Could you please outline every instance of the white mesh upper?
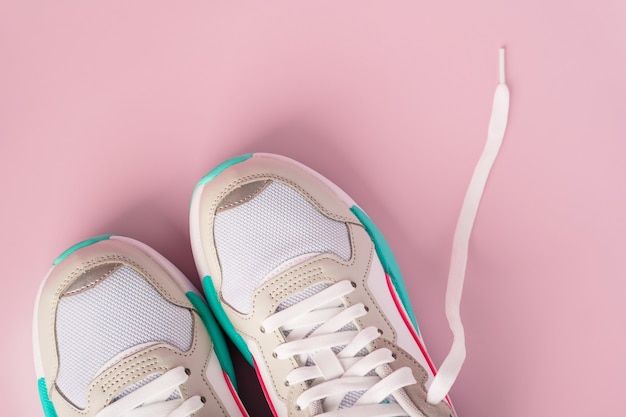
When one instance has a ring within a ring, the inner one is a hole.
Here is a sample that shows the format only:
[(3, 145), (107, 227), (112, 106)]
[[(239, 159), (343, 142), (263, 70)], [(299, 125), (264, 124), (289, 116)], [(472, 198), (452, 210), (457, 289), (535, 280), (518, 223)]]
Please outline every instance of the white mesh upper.
[(348, 230), (345, 223), (333, 220), (323, 215), (297, 191), (285, 184), (273, 181), (264, 191), (245, 204), (229, 209), (218, 214), (215, 219), (214, 236), (222, 271), (222, 296), (227, 303), (240, 312), (246, 314), (250, 312), (253, 293), (272, 270), (289, 260), (302, 255), (313, 253), (331, 253), (345, 260), (350, 259), (351, 251)]
[(58, 306), (56, 322), (56, 333), (59, 356), (59, 369), (56, 385), (66, 398), (79, 408), (85, 408), (87, 389), (99, 370), (110, 360), (120, 353), (140, 344), (155, 342), (167, 343), (185, 352), (191, 347), (193, 328), (193, 322), (190, 310), (175, 305), (166, 300), (136, 270), (125, 266), (91, 289), (81, 293), (61, 298)]

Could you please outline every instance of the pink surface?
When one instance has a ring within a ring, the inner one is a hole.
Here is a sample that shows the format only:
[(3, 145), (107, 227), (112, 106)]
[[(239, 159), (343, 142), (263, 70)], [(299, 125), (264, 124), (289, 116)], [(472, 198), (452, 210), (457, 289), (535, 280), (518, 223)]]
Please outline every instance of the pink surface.
[[(454, 225), (472, 170), (483, 146), (497, 75), (497, 49), (506, 44), (511, 110), (508, 132), (486, 190), (472, 240), (462, 310), (467, 332), (468, 358), (451, 395), (460, 416), (626, 415), (622, 398), (626, 380), (626, 244), (626, 123), (626, 1), (546, 1), (401, 2), (261, 2), (245, 5), (230, 2), (94, 1), (33, 2), (13, 0), (0, 3), (0, 156), (3, 281), (0, 303), (3, 330), (1, 383), (4, 415), (41, 416), (31, 353), (31, 312), (37, 288), (53, 259), (73, 242), (101, 233), (118, 233), (142, 240), (168, 257), (197, 283), (188, 237), (188, 204), (196, 179), (225, 158), (251, 151), (277, 152), (299, 160), (335, 181), (360, 203), (386, 235), (401, 265), (426, 342), (436, 364), (440, 363), (451, 343), (443, 302)], [(249, 384), (248, 404), (258, 402), (258, 386)], [(252, 416), (266, 415), (267, 409), (254, 406)]]

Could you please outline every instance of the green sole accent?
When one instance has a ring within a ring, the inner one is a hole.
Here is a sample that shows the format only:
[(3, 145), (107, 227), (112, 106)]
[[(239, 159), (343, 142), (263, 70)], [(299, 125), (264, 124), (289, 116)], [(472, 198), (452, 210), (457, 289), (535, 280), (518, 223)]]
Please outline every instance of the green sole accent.
[(368, 234), (374, 243), (377, 254), (381, 261), (384, 270), (388, 273), (404, 307), (407, 312), (412, 323), (417, 333), (421, 337), (419, 329), (410, 301), (400, 270), (399, 266), (391, 249), (381, 232), (370, 218), (358, 206), (352, 206), (350, 209), (357, 218), (363, 225)]
[(235, 390), (237, 391), (237, 386), (234, 368), (232, 362), (224, 336), (216, 320), (205, 301), (200, 296), (190, 290), (186, 295), (194, 307), (198, 312), (205, 326), (214, 345), (214, 349), (222, 368), (228, 375)]
[(196, 185), (196, 188), (209, 182), (219, 175), (222, 172), (229, 167), (235, 165), (244, 161), (252, 157), (254, 153), (248, 153), (246, 154), (237, 156), (229, 159), (223, 162), (214, 168), (208, 173), (200, 179)]
[(206, 276), (203, 280), (203, 288), (209, 305), (213, 313), (223, 329), (251, 366), (253, 366), (253, 360), (252, 355), (248, 348), (246, 343), (242, 336), (237, 332), (227, 316), (219, 300), (219, 298), (210, 276)]
[(60, 255), (56, 258), (52, 265), (56, 265), (66, 258), (78, 249), (91, 245), (100, 241), (109, 239), (113, 235), (109, 234), (105, 234), (88, 239), (80, 242), (74, 245), (65, 251)]
[(45, 380), (43, 377), (38, 380), (38, 390), (45, 417), (57, 417), (57, 414), (53, 404), (49, 398)]

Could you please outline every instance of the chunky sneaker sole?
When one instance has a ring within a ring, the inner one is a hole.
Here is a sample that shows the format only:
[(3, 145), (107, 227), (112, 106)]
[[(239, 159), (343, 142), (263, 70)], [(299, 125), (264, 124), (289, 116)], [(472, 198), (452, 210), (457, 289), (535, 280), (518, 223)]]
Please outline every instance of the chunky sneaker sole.
[(105, 235), (84, 241), (67, 250), (56, 259), (40, 288), (35, 307), (33, 327), (34, 353), (40, 398), (46, 417), (169, 416), (247, 416), (234, 389), (234, 374), (224, 339), (202, 296), (177, 268), (151, 248), (137, 241), (125, 237)]
[(397, 263), (383, 236), (366, 214), (348, 195), (331, 182), (306, 166), (285, 157), (269, 154), (247, 154), (226, 161), (204, 176), (196, 186), (191, 202), (190, 229), (194, 257), (210, 307), (230, 338), (255, 369), (274, 415), (281, 417), (317, 415), (332, 416), (455, 416), (449, 398), (434, 405), (427, 402), (427, 390), (436, 372), (424, 346)]

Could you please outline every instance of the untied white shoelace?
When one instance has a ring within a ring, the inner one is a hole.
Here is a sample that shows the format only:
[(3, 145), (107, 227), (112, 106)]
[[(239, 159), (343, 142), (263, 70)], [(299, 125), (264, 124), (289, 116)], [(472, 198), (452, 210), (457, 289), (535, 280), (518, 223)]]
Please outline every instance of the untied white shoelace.
[[(342, 299), (355, 289), (350, 281), (340, 281), (312, 296), (266, 318), (262, 324), (262, 331), (270, 332), (280, 328), (286, 336), (286, 343), (279, 345), (273, 353), (279, 360), (297, 356), (304, 365), (289, 372), (285, 384), (289, 385), (309, 381), (316, 381), (296, 399), (297, 408), (318, 407), (315, 413), (327, 417), (340, 417), (396, 416), (400, 415), (421, 416), (421, 412), (412, 404), (402, 389), (416, 382), (409, 367), (404, 367), (393, 371), (389, 365), (396, 359), (388, 348), (380, 348), (363, 355), (363, 349), (382, 335), (375, 327), (368, 327), (361, 330), (349, 328), (349, 324), (367, 313), (365, 306), (361, 303), (345, 308)], [(468, 188), (457, 223), (453, 244), (446, 296), (446, 314), (454, 337), (451, 349), (430, 386), (427, 401), (432, 404), (437, 404), (445, 398), (458, 375), (465, 358), (465, 344), (463, 327), (460, 318), (460, 303), (467, 259), (469, 239), (488, 175), (501, 145), (507, 124), (509, 104), (509, 94), (504, 75), (504, 50), (500, 49), (500, 82), (496, 89), (485, 148), (477, 164)], [(339, 409), (347, 394), (363, 393), (349, 408)], [(395, 401), (385, 401), (392, 394)]]
[(428, 391), (428, 402), (435, 405), (445, 398), (457, 378), (466, 356), (464, 329), (460, 317), (460, 305), (468, 255), (469, 241), (480, 201), (483, 194), (488, 176), (501, 146), (507, 125), (509, 109), (509, 90), (505, 82), (505, 61), (504, 48), (500, 48), (499, 57), (499, 83), (495, 90), (487, 140), (482, 154), (476, 166), (465, 196), (457, 222), (454, 235), (445, 301), (446, 316), (453, 334), (453, 342), (450, 350), (439, 369)]

